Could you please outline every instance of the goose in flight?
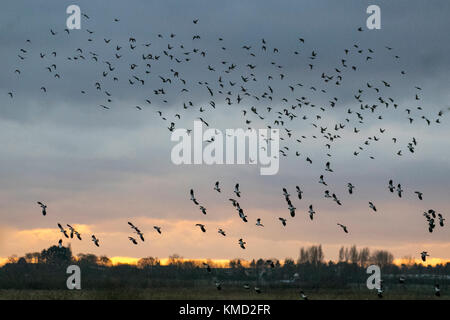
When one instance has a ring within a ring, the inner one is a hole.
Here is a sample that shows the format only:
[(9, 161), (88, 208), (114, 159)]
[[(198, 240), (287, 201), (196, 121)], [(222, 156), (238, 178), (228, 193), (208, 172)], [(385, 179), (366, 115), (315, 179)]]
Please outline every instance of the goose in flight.
[(70, 238), (73, 238), (75, 231), (75, 230), (71, 225), (67, 224), (68, 227), (70, 231)]
[(432, 233), (434, 228), (435, 228), (434, 218), (427, 217), (429, 225), (429, 229), (428, 229), (430, 233)]
[(242, 208), (238, 207), (238, 210), (239, 216), (244, 222), (248, 222), (247, 217), (244, 213)]
[(209, 124), (200, 117), (198, 119), (204, 124), (208, 127), (209, 127)]
[(319, 183), (324, 185), (327, 186), (327, 184), (324, 180), (324, 176), (322, 174), (320, 177)]
[(190, 196), (191, 196), (190, 200), (194, 202), (194, 204), (199, 205), (198, 201), (195, 199), (194, 192), (192, 188), (190, 191)]
[(434, 291), (435, 289), (435, 296), (440, 297), (441, 293), (440, 295), (440, 288), (439, 284), (435, 284)]
[(238, 240), (240, 246), (242, 249), (246, 249), (245, 246), (246, 242), (244, 242), (242, 238), (240, 240), (239, 238), (239, 242)]
[(127, 238), (135, 245), (137, 245), (138, 244), (135, 238), (134, 238), (130, 236)]
[(418, 191), (413, 192), (416, 194), (417, 194), (417, 195), (419, 199), (419, 200), (423, 200), (423, 193)]
[(373, 211), (377, 211), (376, 207), (375, 206), (372, 202), (369, 201), (369, 206)]
[(353, 183), (348, 183), (347, 185), (349, 194), (352, 194), (353, 193), (353, 189), (356, 188), (351, 184)]
[(283, 195), (285, 196), (286, 200), (290, 200), (289, 199), (290, 194), (288, 192), (286, 188), (283, 188)]
[(200, 205), (200, 207), (199, 207), (203, 214), (206, 215), (207, 213), (206, 212), (206, 208)]
[(443, 218), (442, 214), (438, 213), (438, 217), (440, 226), (443, 227), (444, 225), (445, 218)]
[(206, 269), (208, 273), (211, 273), (211, 269), (209, 265), (210, 264), (208, 264), (204, 262), (203, 261), (203, 265)]
[(298, 197), (301, 201), (302, 198), (302, 195), (303, 191), (301, 190), (299, 186), (296, 186), (296, 190), (298, 195)]
[(161, 231), (161, 227), (157, 226), (152, 227), (160, 234), (163, 233)]
[(97, 239), (95, 235), (92, 235), (91, 238), (94, 243), (98, 248), (99, 246), (99, 239)]
[(233, 206), (237, 208), (239, 208), (239, 203), (234, 199), (230, 198), (229, 201), (231, 201)]
[(429, 215), (430, 213), (432, 217), (435, 218), (436, 218), (436, 211), (432, 209), (429, 209), (428, 212)]
[(393, 184), (393, 180), (389, 180), (388, 188), (391, 193), (394, 192), (395, 188)]
[(238, 196), (236, 197), (240, 197), (241, 192), (240, 192), (239, 188), (239, 184), (238, 182), (235, 186), (234, 193)]
[(219, 181), (218, 181), (215, 183), (214, 190), (220, 193), (221, 191), (220, 187), (219, 186)]
[(300, 291), (300, 296), (302, 300), (308, 300), (308, 298), (306, 294), (302, 291)]
[(380, 286), (381, 287), (377, 288), (377, 295), (379, 298), (383, 298), (383, 293), (384, 291), (382, 287)]
[(397, 187), (397, 191), (398, 195), (401, 199), (402, 196), (402, 192), (403, 192), (401, 185), (402, 184), (398, 184)]
[(206, 232), (206, 230), (205, 225), (201, 224), (196, 224), (196, 226), (198, 226), (201, 230), (202, 232)]
[(70, 231), (70, 238), (73, 238), (74, 234), (76, 235), (79, 240), (82, 240), (81, 235), (79, 232), (74, 229), (71, 225), (67, 224), (68, 227)]
[(335, 194), (334, 193), (332, 194), (333, 200), (334, 201), (339, 205), (343, 205), (342, 204)]
[(313, 220), (314, 216), (315, 212), (316, 213), (313, 209), (313, 205), (310, 205), (309, 208), (308, 212), (309, 214), (310, 219)]
[(326, 169), (325, 170), (329, 172), (333, 172), (333, 171), (330, 167), (330, 162), (327, 162), (326, 165)]
[(47, 205), (43, 204), (42, 202), (38, 201), (37, 203), (39, 204), (42, 210), (42, 215), (45, 216), (46, 216), (47, 212), (46, 213)]
[(267, 260), (266, 262), (271, 268), (275, 268), (275, 265), (273, 261), (271, 260)]
[(292, 205), (291, 201), (288, 198), (288, 208), (290, 212), (291, 217), (295, 217), (295, 212), (296, 208)]
[(58, 248), (62, 249), (60, 248), (62, 248), (62, 244), (63, 242), (61, 238), (58, 242)]
[(139, 236), (142, 241), (146, 241), (144, 239), (144, 236), (140, 229), (134, 225), (132, 224), (134, 223), (129, 222), (128, 223), (131, 227)]
[(66, 238), (69, 238), (69, 235), (68, 235), (66, 230), (64, 229), (60, 223), (57, 224), (59, 228), (61, 233), (63, 233)]
[(220, 228), (218, 229), (218, 233), (224, 236), (226, 236), (226, 234), (224, 230)]
[(345, 233), (349, 233), (348, 232), (347, 226), (343, 225), (339, 223), (336, 224), (341, 227)]
[(421, 253), (421, 258), (424, 263), (426, 261), (426, 257), (430, 255), (426, 252), (428, 251), (424, 251), (422, 252)]
[(261, 219), (259, 218), (257, 218), (256, 226), (265, 227), (263, 226), (265, 225), (261, 224)]

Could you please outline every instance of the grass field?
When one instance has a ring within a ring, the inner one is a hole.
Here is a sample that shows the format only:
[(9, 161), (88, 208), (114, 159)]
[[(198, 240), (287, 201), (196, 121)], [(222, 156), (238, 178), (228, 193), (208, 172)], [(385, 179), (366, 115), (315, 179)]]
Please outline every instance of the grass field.
[[(136, 289), (94, 290), (90, 289), (80, 290), (26, 290), (4, 289), (0, 290), (0, 299), (5, 300), (31, 300), (35, 299), (50, 300), (165, 300), (181, 300), (185, 299), (192, 300), (220, 300), (224, 299), (229, 300), (292, 300), (299, 299), (299, 290), (291, 288), (262, 288), (262, 293), (258, 294), (252, 290), (246, 290), (240, 287), (227, 287), (219, 291), (214, 288), (182, 288), (178, 287), (172, 288), (163, 287), (161, 288)], [(367, 289), (316, 289), (314, 290), (305, 290), (305, 292), (311, 300), (378, 300), (376, 293)], [(408, 290), (404, 288), (395, 288), (391, 290), (386, 290), (383, 299), (388, 300), (392, 299), (401, 300), (426, 300), (430, 299), (445, 300), (450, 300), (450, 295), (443, 293), (441, 297), (435, 297), (432, 290), (428, 287), (426, 288), (414, 288), (414, 290)]]

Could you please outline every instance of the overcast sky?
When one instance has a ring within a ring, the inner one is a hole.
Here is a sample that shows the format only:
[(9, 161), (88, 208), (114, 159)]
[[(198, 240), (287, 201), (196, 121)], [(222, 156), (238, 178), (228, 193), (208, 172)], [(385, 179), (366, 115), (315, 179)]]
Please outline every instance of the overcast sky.
[[(340, 245), (389, 249), (396, 257), (415, 256), (425, 249), (434, 258), (450, 259), (450, 233), (447, 225), (428, 232), (424, 211), (432, 208), (449, 219), (450, 173), (449, 119), (446, 113), (435, 123), (439, 110), (448, 110), (450, 94), (450, 45), (448, 40), (450, 5), (448, 1), (264, 1), (192, 1), (136, 1), (76, 2), (90, 19), (82, 18), (81, 29), (64, 32), (68, 1), (10, 1), (3, 3), (0, 15), (0, 146), (0, 257), (42, 250), (60, 240), (57, 223), (76, 225), (84, 237), (83, 241), (70, 241), (75, 253), (90, 252), (99, 255), (135, 257), (156, 256), (161, 258), (177, 253), (186, 258), (297, 258), (300, 246), (322, 244), (327, 259), (336, 259)], [(281, 157), (278, 175), (260, 176), (258, 165), (174, 165), (169, 158), (172, 147), (168, 126), (173, 120), (178, 128), (192, 128), (194, 120), (200, 116), (216, 129), (246, 128), (242, 111), (256, 105), (265, 119), (249, 116), (255, 129), (272, 125), (277, 112), (293, 104), (303, 95), (315, 106), (296, 111), (298, 117), (286, 125), (295, 138), (307, 136), (300, 145), (285, 135), (281, 146), (289, 146), (289, 157)], [(241, 85), (240, 76), (253, 72), (258, 81), (243, 84), (254, 94), (262, 95), (270, 84), (275, 90), (271, 114), (266, 113), (267, 100), (260, 101), (247, 97), (239, 104), (228, 105), (218, 95), (218, 76), (238, 82), (232, 89), (228, 83), (223, 91), (238, 90)], [(366, 104), (380, 104), (373, 116), (366, 109), (364, 124), (357, 124), (355, 113), (348, 115), (347, 108), (357, 111), (361, 105), (354, 99), (361, 88)], [(342, 207), (323, 196), (325, 187), (317, 183), (327, 161), (331, 161), (334, 172), (325, 175), (330, 190), (342, 200)], [(367, 30), (366, 7), (377, 3), (381, 9), (381, 30)], [(243, 223), (229, 201), (236, 183), (240, 183), (242, 196), (239, 201), (250, 221)], [(298, 214), (283, 228), (277, 218), (290, 216), (281, 190), (285, 186), (290, 192)], [(178, 64), (163, 54), (169, 43), (175, 55), (184, 59), (183, 53), (198, 47), (206, 56), (190, 53), (191, 61)], [(134, 247), (126, 238), (132, 233), (126, 221), (133, 221), (146, 235), (146, 241)], [(341, 136), (328, 152), (325, 148), (326, 141), (312, 122)], [(384, 98), (392, 97), (399, 106), (387, 108), (377, 100), (378, 95), (366, 86), (368, 82), (380, 88)], [(337, 77), (335, 68), (343, 69), (342, 85), (325, 84), (320, 77), (322, 72)], [(389, 178), (402, 185), (405, 192), (401, 199), (386, 189)], [(191, 187), (208, 213), (205, 217), (188, 198)], [(405, 147), (413, 136), (419, 141), (413, 154)], [(128, 83), (132, 74), (146, 79), (145, 85)], [(185, 87), (169, 71), (174, 67), (188, 83)], [(48, 214), (43, 218), (36, 200), (48, 204)], [(304, 200), (295, 198), (295, 185), (304, 189)], [(232, 62), (239, 69), (230, 75), (222, 73)], [(346, 118), (351, 118), (345, 129), (334, 132), (335, 123), (346, 123)], [(312, 203), (317, 213), (311, 222), (306, 211)], [(103, 78), (102, 72), (109, 70), (104, 61), (110, 61), (116, 69)], [(199, 82), (207, 82), (215, 91), (214, 99)], [(358, 71), (345, 70), (340, 59), (346, 59), (348, 66), (357, 65)], [(158, 61), (141, 59), (144, 54), (162, 55)], [(95, 233), (102, 245), (97, 249), (89, 239)], [(365, 146), (364, 141), (375, 134), (381, 140)], [(356, 186), (355, 193), (349, 196), (346, 186), (349, 181)], [(154, 95), (153, 90), (166, 87), (166, 97)], [(247, 249), (242, 251), (237, 242), (240, 237), (247, 241)], [(136, 50), (129, 49), (128, 37), (136, 38)], [(172, 78), (173, 84), (163, 84), (158, 75)], [(214, 181), (221, 181), (221, 194), (213, 190)], [(195, 223), (204, 223), (208, 230), (203, 235)], [(346, 234), (337, 226), (338, 222), (348, 226), (350, 233)], [(164, 234), (158, 235), (153, 229), (153, 225), (161, 225)], [(413, 124), (409, 125), (406, 107), (412, 110)], [(219, 227), (228, 232), (225, 238), (216, 233)], [(421, 202), (414, 193), (418, 189), (425, 195)], [(258, 217), (262, 219), (265, 228), (254, 226)], [(302, 83), (292, 94), (287, 86)], [(377, 213), (369, 209), (369, 200), (376, 204)], [(359, 145), (365, 147), (357, 157), (353, 155)], [(262, 53), (262, 38), (267, 43), (268, 51)], [(67, 60), (80, 54), (79, 47), (85, 59)], [(151, 74), (145, 74), (146, 62), (151, 64)], [(334, 97), (339, 98), (334, 109), (329, 103)], [(318, 53), (315, 60), (308, 59), (313, 50)], [(111, 103), (107, 103), (105, 91), (111, 93)], [(100, 91), (94, 87), (97, 80), (103, 85)], [(89, 52), (95, 52), (99, 58), (96, 63)], [(279, 73), (285, 73), (286, 81), (279, 81)], [(214, 110), (208, 103), (213, 99), (217, 102)], [(305, 161), (306, 155), (313, 159), (312, 166)], [(156, 110), (161, 110), (167, 121), (162, 120)], [(129, 70), (132, 63), (138, 64), (136, 71)], [(245, 66), (249, 63), (257, 66), (254, 71)], [(53, 64), (58, 68), (49, 72), (46, 68)], [(195, 105), (183, 110), (183, 102)], [(422, 115), (433, 121), (428, 127)], [(217, 69), (213, 73), (207, 69), (208, 64)], [(267, 74), (277, 79), (269, 84)], [(357, 135), (353, 133), (354, 126), (362, 131)], [(180, 93), (183, 87), (190, 88), (188, 93)], [(192, 35), (200, 35), (202, 39), (192, 40)], [(392, 85), (385, 89), (382, 80)], [(403, 157), (395, 155), (402, 148)], [(318, 113), (324, 118), (315, 122)], [(281, 97), (289, 98), (286, 106)], [(248, 52), (243, 45), (253, 46)]]

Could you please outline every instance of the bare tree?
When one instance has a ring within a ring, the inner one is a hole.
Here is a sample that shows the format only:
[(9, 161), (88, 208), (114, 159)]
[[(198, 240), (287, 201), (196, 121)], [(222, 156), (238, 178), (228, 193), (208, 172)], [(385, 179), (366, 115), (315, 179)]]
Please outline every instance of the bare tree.
[(323, 251), (321, 245), (317, 245), (319, 246), (312, 246), (306, 249), (302, 247), (300, 250), (300, 255), (298, 261), (299, 264), (309, 263), (314, 265), (318, 265), (323, 263), (324, 259), (324, 256)]
[(370, 259), (369, 259), (371, 263), (380, 266), (378, 267), (383, 267), (392, 264), (394, 259), (393, 255), (389, 252), (384, 250), (377, 250), (371, 255)]
[(370, 249), (366, 247), (361, 249), (360, 248), (359, 255), (359, 265), (362, 267), (366, 267), (368, 264), (370, 256)]
[(350, 248), (349, 252), (350, 262), (354, 264), (357, 264), (359, 260), (359, 256), (358, 251), (356, 245), (354, 245)]
[(342, 246), (339, 251), (339, 262), (344, 262), (345, 258), (344, 252), (345, 254), (345, 250), (344, 246)]

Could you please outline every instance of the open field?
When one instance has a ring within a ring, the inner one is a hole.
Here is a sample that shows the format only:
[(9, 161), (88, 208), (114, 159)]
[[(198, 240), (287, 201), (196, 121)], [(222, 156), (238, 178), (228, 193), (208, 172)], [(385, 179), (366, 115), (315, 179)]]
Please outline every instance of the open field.
[[(235, 287), (223, 288), (220, 292), (214, 288), (173, 288), (161, 287), (163, 288), (134, 289), (126, 288), (122, 289), (106, 290), (87, 289), (83, 290), (28, 290), (4, 289), (0, 290), (0, 300), (33, 300), (37, 299), (52, 300), (141, 300), (147, 299), (164, 300), (181, 300), (185, 299), (192, 300), (265, 300), (299, 300), (299, 290), (291, 288), (268, 288), (259, 294), (253, 291)], [(310, 300), (378, 300), (376, 293), (367, 289), (317, 289), (313, 290), (305, 290)], [(435, 297), (428, 286), (427, 289), (419, 290), (419, 287), (412, 290), (397, 288), (390, 290), (386, 290), (383, 299), (410, 300), (436, 300), (450, 300), (450, 294), (443, 293), (441, 297)]]

